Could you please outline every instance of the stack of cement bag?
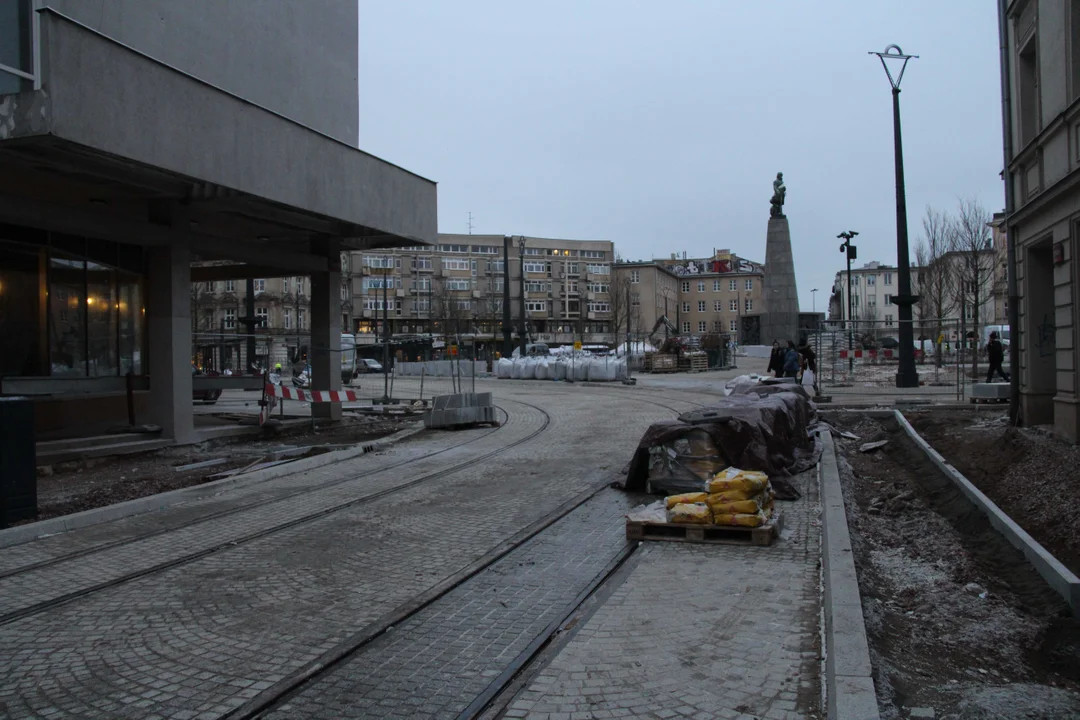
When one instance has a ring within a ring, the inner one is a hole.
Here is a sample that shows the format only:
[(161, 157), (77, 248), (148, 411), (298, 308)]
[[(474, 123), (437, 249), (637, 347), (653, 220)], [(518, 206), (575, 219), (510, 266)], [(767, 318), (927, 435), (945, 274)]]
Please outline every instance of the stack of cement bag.
[(667, 497), (668, 522), (684, 524), (706, 524), (742, 527), (759, 527), (767, 522), (772, 515), (775, 496), (765, 473), (729, 468), (717, 474), (707, 485), (707, 492), (684, 493)]
[(503, 358), (498, 361), (495, 368), (496, 378), (503, 379), (571, 380), (582, 382), (612, 382), (625, 379), (627, 371), (626, 358), (618, 358), (607, 356), (596, 357), (582, 355), (573, 358), (561, 357), (549, 357)]

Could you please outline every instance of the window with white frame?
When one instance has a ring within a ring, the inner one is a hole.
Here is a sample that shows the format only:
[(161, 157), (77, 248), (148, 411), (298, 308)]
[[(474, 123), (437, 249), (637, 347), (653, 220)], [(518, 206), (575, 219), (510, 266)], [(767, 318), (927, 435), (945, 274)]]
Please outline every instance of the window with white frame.
[(745, 281), (744, 288), (745, 290), (749, 291), (753, 290), (753, 279), (748, 277)]
[(737, 321), (735, 320), (730, 320), (729, 323), (729, 331), (734, 334), (737, 330)]
[(527, 273), (542, 273), (546, 272), (546, 263), (540, 262), (524, 262), (524, 271)]
[(431, 308), (431, 300), (428, 298), (418, 298), (413, 301), (413, 309), (417, 312), (429, 312)]
[(691, 326), (689, 321), (685, 321), (687, 322), (683, 322), (683, 325), (682, 332), (687, 333), (691, 332), (689, 331)]
[(446, 281), (446, 286), (449, 291), (467, 291), (471, 289), (472, 283), (470, 279), (466, 278), (448, 278)]
[(721, 289), (721, 281), (717, 279), (713, 281), (713, 291), (718, 293)]
[(579, 274), (579, 263), (574, 262), (572, 263), (566, 263), (566, 272), (569, 274)]
[(531, 301), (526, 301), (526, 310), (530, 312), (546, 313), (548, 309), (547, 301), (540, 300), (540, 301), (533, 300)]
[(504, 271), (504, 260), (489, 260), (488, 263), (487, 270), (489, 274), (496, 274), (494, 273), (502, 274)]
[(713, 324), (714, 332), (718, 332), (718, 333), (723, 331), (723, 321), (719, 320), (715, 320)]
[(601, 283), (589, 283), (588, 286), (588, 292), (599, 293), (610, 293), (610, 285)]
[(852, 277), (852, 284), (857, 287), (860, 283), (860, 276), (856, 275)]
[(349, 296), (349, 289), (347, 284), (342, 284), (340, 288), (340, 299), (344, 301), (344, 300), (348, 300)]
[(391, 256), (378, 255), (376, 256), (363, 256), (363, 266), (371, 268), (380, 268), (385, 269), (394, 268), (395, 266), (394, 258)]
[(255, 279), (253, 282), (255, 294), (265, 292), (265, 287), (266, 283), (265, 279)]
[(364, 290), (382, 289), (384, 286), (388, 289), (392, 289), (396, 287), (395, 282), (395, 278), (387, 276), (370, 276), (363, 278), (362, 285)]
[(502, 292), (504, 287), (504, 278), (500, 276), (501, 277), (496, 277), (489, 280), (489, 289), (493, 292)]
[(587, 267), (587, 271), (588, 273), (605, 275), (610, 274), (610, 266), (606, 265), (588, 264)]
[(419, 292), (430, 292), (432, 288), (432, 279), (429, 277), (421, 277), (413, 279), (413, 290)]
[(682, 306), (682, 311), (686, 313), (689, 313), (691, 307), (689, 302), (685, 302)]
[(587, 304), (589, 312), (604, 312), (602, 313), (610, 312), (610, 303), (606, 302), (590, 302)]
[(888, 286), (892, 286), (892, 272), (885, 272), (883, 275), (883, 281), (884, 285)]
[(640, 283), (640, 274), (638, 270), (634, 270), (630, 272), (630, 283)]
[(602, 251), (584, 250), (586, 251), (582, 251), (581, 256), (587, 258), (599, 259), (603, 259), (606, 257), (606, 253)]
[(753, 309), (753, 300), (751, 299), (745, 299), (745, 303), (744, 308), (746, 312), (752, 311)]
[(284, 293), (290, 293), (290, 278), (285, 276), (282, 280), (282, 288)]
[(225, 329), (234, 329), (236, 325), (236, 309), (228, 308), (224, 312), (224, 325)]
[(292, 308), (285, 308), (283, 311), (283, 329), (292, 329)]
[(866, 278), (866, 286), (876, 286), (876, 276), (872, 275), (868, 275)]
[(699, 312), (705, 312), (706, 310), (706, 302), (704, 301), (698, 301), (697, 305), (698, 311)]
[(729, 301), (729, 310), (733, 312), (738, 312), (738, 300), (733, 299)]
[(691, 286), (689, 281), (685, 281), (681, 283), (681, 291), (685, 293), (686, 293), (690, 292), (690, 288)]
[(497, 246), (484, 246), (472, 245), (472, 253), (483, 254), (498, 254), (501, 249)]
[(714, 312), (722, 312), (723, 308), (723, 306), (722, 301), (714, 301)]
[(304, 330), (306, 325), (305, 320), (305, 311), (302, 307), (297, 310), (297, 328), (300, 330)]
[(437, 246), (439, 251), (443, 252), (458, 253), (469, 253), (469, 245), (455, 244), (443, 244)]
[(471, 268), (471, 264), (468, 259), (448, 258), (442, 258), (443, 270), (468, 270)]
[(733, 279), (732, 279), (730, 280), (729, 281), (729, 291), (736, 291), (737, 289), (737, 280)]
[(265, 307), (257, 307), (255, 310), (256, 327), (264, 327), (264, 328), (268, 326), (268, 309)]
[(453, 302), (453, 306), (458, 310), (471, 310), (471, 300), (467, 299), (454, 299)]
[(412, 269), (417, 270), (433, 270), (433, 262), (431, 257), (414, 257), (411, 262)]
[(526, 247), (524, 253), (525, 255), (530, 256), (544, 256), (550, 253), (550, 251), (546, 249), (540, 248), (530, 247)]
[(631, 307), (639, 307), (641, 303), (640, 302), (640, 293), (631, 293)]
[(891, 314), (886, 314), (885, 317), (885, 325), (888, 326), (893, 326), (894, 324), (893, 315)]
[(893, 304), (892, 303), (892, 295), (890, 294), (885, 294), (884, 297), (884, 305), (888, 306)]
[[(373, 296), (364, 300), (364, 309), (382, 311), (384, 308), (382, 297)], [(401, 305), (401, 299), (387, 298), (387, 306), (391, 310), (396, 310), (400, 315)]]
[(225, 292), (235, 292), (235, 281), (231, 280), (227, 280), (225, 283)]
[(705, 282), (703, 281), (698, 281), (697, 286), (697, 291), (700, 292), (704, 292), (705, 290)]
[(525, 292), (551, 292), (551, 285), (549, 282), (541, 281), (525, 281)]
[(697, 327), (698, 333), (705, 333), (707, 330), (707, 321), (698, 321)]

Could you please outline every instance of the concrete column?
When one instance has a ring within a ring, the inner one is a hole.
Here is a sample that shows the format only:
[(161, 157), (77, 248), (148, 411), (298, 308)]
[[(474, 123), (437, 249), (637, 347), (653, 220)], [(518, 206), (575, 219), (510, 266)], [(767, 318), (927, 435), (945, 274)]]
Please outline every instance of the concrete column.
[[(309, 350), (309, 357), (312, 368), (312, 390), (340, 390), (342, 386), (341, 369), (341, 305), (340, 296), (341, 274), (339, 243), (334, 239), (325, 238), (312, 241), (311, 253), (328, 258), (330, 271), (311, 274), (310, 312), (311, 316), (311, 340)], [(312, 403), (313, 417), (340, 421), (342, 415), (341, 403)]]
[(149, 249), (147, 288), (147, 317), (150, 387), (149, 420), (162, 428), (162, 436), (182, 443), (195, 441), (191, 368), (191, 334), (190, 253), (187, 241), (183, 240), (166, 247), (154, 247)]

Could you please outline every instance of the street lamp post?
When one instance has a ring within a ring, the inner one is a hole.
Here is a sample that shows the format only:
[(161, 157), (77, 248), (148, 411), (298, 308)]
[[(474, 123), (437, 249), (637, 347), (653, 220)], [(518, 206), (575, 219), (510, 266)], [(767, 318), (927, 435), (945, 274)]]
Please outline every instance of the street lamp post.
[(816, 292), (818, 292), (817, 288), (811, 289), (812, 297), (812, 310), (815, 315), (816, 313)]
[[(912, 320), (912, 306), (920, 298), (911, 294), (906, 208), (899, 97), (901, 80), (908, 61), (919, 56), (905, 55), (898, 45), (891, 44), (882, 52), (870, 52), (881, 60), (892, 88), (894, 137), (898, 270), (899, 294), (892, 298), (892, 303), (899, 306), (899, 367), (896, 377), (896, 386), (902, 388), (919, 386), (914, 354), (914, 338)], [(894, 78), (886, 60), (901, 61), (899, 73)]]
[(526, 305), (525, 300), (525, 250), (526, 240), (524, 236), (519, 236), (518, 241), (520, 264), (521, 269), (520, 274), (520, 281), (519, 285), (520, 291), (519, 307), (521, 323), (519, 341), (520, 355), (523, 359), (526, 355), (526, 318), (525, 309)]
[(851, 240), (860, 233), (854, 231), (845, 231), (836, 236), (844, 241), (840, 246), (840, 251), (846, 253), (847, 271), (847, 313), (846, 322), (848, 333), (849, 371), (849, 376), (854, 374), (853, 326), (851, 261), (857, 258), (857, 248), (851, 244)]

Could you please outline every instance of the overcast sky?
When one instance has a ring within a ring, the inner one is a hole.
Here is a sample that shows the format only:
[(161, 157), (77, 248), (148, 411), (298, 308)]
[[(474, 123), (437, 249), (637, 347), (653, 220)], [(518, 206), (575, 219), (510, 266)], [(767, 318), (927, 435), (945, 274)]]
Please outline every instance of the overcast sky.
[(530, 3), (501, 0), (360, 0), (360, 148), (438, 182), (439, 232), (467, 232), (471, 210), (475, 232), (613, 241), (623, 259), (647, 259), (684, 251), (694, 258), (724, 247), (755, 261), (764, 261), (771, 182), (783, 170), (801, 307), (811, 310), (811, 288), (819, 288), (816, 307), (824, 311), (834, 274), (844, 266), (836, 235), (844, 229), (858, 230), (859, 261), (896, 262), (892, 109), (888, 82), (877, 58), (866, 54), (894, 42), (921, 59), (910, 61), (901, 93), (909, 226), (913, 257), (925, 206), (952, 208), (959, 196), (978, 198), (989, 211), (1003, 207), (1000, 92), (995, 3), (985, 0), (907, 0), (889, 3), (854, 0), (748, 2), (731, 0), (551, 0)]

